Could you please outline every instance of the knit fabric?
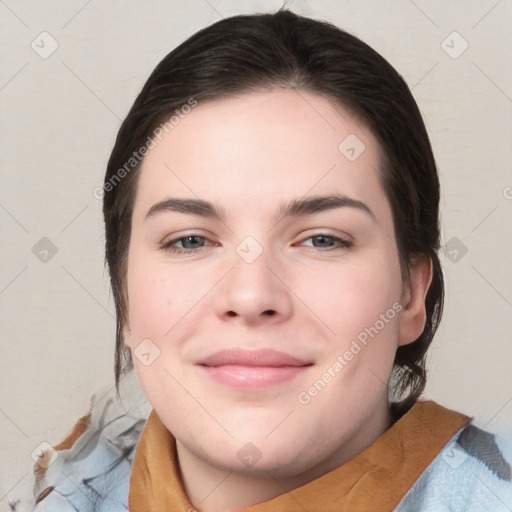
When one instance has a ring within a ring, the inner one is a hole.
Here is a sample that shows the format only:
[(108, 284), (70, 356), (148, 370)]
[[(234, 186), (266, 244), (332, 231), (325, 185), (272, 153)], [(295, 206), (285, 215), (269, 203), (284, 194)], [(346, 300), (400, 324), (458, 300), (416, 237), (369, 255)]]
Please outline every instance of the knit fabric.
[(512, 452), (512, 432), (504, 436), (497, 436), (470, 424), (455, 435), (428, 467), (396, 508), (395, 512), (512, 512), (512, 481), (511, 474)]

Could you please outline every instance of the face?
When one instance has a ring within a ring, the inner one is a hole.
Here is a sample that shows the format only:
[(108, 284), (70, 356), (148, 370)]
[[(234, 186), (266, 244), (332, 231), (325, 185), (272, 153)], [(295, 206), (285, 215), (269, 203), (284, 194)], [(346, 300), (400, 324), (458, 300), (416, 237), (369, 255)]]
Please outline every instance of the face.
[(325, 97), (303, 91), (277, 89), (200, 103), (156, 144), (143, 161), (134, 207), (127, 269), (129, 342), (139, 382), (158, 416), (177, 440), (180, 456), (189, 455), (221, 470), (289, 476), (334, 467), (372, 442), (388, 425), (387, 385), (398, 345), (409, 341), (401, 333), (401, 323), (407, 322), (406, 292), (402, 283), (391, 209), (379, 180), (379, 148), (373, 134), (346, 110)]

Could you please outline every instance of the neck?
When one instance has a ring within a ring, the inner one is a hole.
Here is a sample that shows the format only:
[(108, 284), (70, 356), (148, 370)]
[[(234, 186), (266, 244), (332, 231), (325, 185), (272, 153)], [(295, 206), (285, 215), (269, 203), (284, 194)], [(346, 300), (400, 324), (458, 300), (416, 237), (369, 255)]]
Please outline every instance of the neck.
[(183, 444), (176, 440), (177, 452), (181, 474), (185, 490), (191, 503), (198, 512), (222, 512), (239, 509), (269, 500), (308, 483), (346, 463), (377, 440), (381, 435), (393, 425), (393, 419), (386, 399), (382, 401), (377, 410), (373, 410), (366, 423), (358, 426), (349, 437), (343, 440), (339, 447), (336, 447), (331, 455), (298, 473), (281, 476), (277, 479), (269, 472), (266, 476), (240, 474), (233, 471), (219, 469), (192, 454)]

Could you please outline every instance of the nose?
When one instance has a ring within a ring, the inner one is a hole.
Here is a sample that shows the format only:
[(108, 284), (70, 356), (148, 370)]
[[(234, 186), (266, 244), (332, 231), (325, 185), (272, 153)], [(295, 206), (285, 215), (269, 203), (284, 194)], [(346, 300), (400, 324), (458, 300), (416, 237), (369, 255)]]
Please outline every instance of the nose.
[(217, 287), (214, 306), (216, 314), (224, 321), (235, 321), (249, 325), (255, 325), (259, 323), (279, 323), (284, 321), (292, 315), (292, 292), (286, 283), (286, 279), (282, 265), (278, 264), (276, 259), (271, 257), (268, 250), (264, 250), (253, 262), (245, 259), (237, 253), (232, 258), (230, 271)]

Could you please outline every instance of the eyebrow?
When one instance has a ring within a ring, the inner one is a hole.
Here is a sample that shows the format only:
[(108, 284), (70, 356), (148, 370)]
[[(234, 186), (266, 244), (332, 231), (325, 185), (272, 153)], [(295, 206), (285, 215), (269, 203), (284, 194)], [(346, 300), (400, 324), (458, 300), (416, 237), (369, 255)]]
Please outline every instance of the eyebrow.
[[(376, 216), (368, 206), (360, 200), (354, 199), (342, 194), (333, 194), (324, 196), (310, 196), (306, 198), (296, 199), (282, 205), (277, 211), (276, 220), (278, 222), (287, 217), (300, 217), (342, 207), (350, 207), (355, 208), (368, 214), (374, 222), (377, 222)], [(164, 212), (175, 212), (215, 219), (224, 222), (226, 217), (224, 210), (221, 206), (205, 200), (192, 198), (178, 198), (170, 197), (152, 205), (145, 217), (145, 220)]]

